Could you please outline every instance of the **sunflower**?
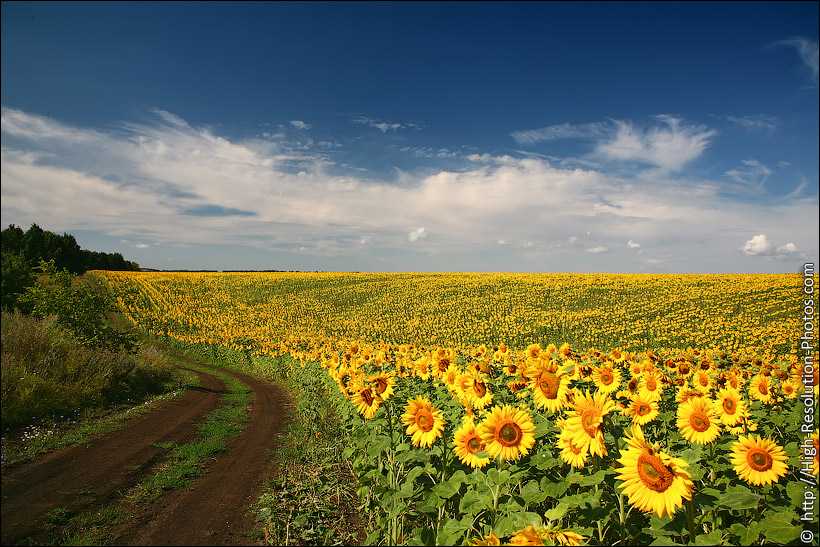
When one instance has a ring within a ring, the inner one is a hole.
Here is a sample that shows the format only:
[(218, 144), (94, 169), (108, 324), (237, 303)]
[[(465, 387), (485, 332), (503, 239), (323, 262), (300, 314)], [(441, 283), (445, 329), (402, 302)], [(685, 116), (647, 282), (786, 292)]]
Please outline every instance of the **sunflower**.
[(527, 358), (535, 360), (535, 359), (539, 359), (542, 349), (539, 344), (535, 343), (536, 344), (530, 344), (524, 352), (524, 356)]
[(580, 447), (575, 445), (572, 440), (573, 436), (572, 432), (566, 431), (562, 431), (558, 438), (557, 447), (561, 449), (559, 456), (563, 461), (572, 466), (579, 469), (584, 468), (589, 452), (588, 447)]
[(490, 463), (490, 459), (486, 457), (481, 457), (474, 455), (485, 450), (485, 445), (472, 419), (467, 418), (461, 427), (454, 433), (454, 452), (464, 464), (474, 468), (480, 468)]
[(410, 399), (405, 408), (405, 412), (402, 416), (403, 424), (407, 426), (406, 434), (412, 436), (412, 443), (414, 446), (431, 447), (436, 438), (442, 435), (445, 422), (441, 411), (433, 408), (429, 400), (425, 397), (420, 397), (416, 399)]
[(513, 546), (536, 546), (549, 545), (572, 546), (580, 546), (585, 539), (585, 536), (575, 533), (568, 529), (559, 528), (556, 523), (550, 522), (548, 526), (539, 525), (534, 527), (529, 525), (524, 529), (515, 532), (507, 544)]
[(793, 399), (797, 398), (798, 391), (801, 390), (802, 386), (800, 382), (789, 378), (781, 383), (781, 391), (784, 397), (788, 399)]
[(711, 400), (703, 398), (692, 398), (678, 406), (677, 421), (677, 427), (683, 436), (691, 442), (698, 444), (707, 444), (715, 440), (720, 434), (719, 421), (715, 415), (714, 405)]
[(489, 389), (485, 380), (478, 376), (473, 376), (472, 381), (469, 386), (467, 393), (470, 399), (471, 404), (477, 409), (482, 409), (489, 405), (493, 398), (493, 394)]
[(357, 410), (365, 419), (369, 419), (373, 418), (383, 399), (378, 396), (376, 389), (370, 386), (366, 386), (354, 391), (351, 397), (352, 402), (357, 405)]
[(378, 374), (371, 376), (366, 379), (368, 382), (372, 383), (378, 396), (384, 401), (388, 399), (394, 392), (394, 388), (396, 381), (393, 373), (382, 372)]
[(496, 546), (500, 546), (501, 544), (500, 538), (499, 538), (492, 529), (489, 536), (483, 536), (485, 540), (481, 540), (477, 538), (472, 539), (468, 543), (469, 546), (477, 547)]
[(758, 400), (765, 404), (772, 404), (774, 401), (772, 381), (770, 377), (758, 373), (752, 380), (748, 389), (750, 397)]
[(627, 383), (625, 389), (618, 391), (615, 397), (620, 399), (621, 398), (625, 398), (630, 400), (634, 399), (637, 395), (640, 384), (640, 376), (633, 376)]
[(519, 408), (506, 405), (502, 406), (495, 406), (483, 421), (479, 432), (485, 444), (485, 449), (493, 459), (498, 457), (502, 460), (519, 459), (521, 455), (526, 455), (535, 443), (533, 422), (528, 412)]
[(456, 392), (455, 385), (458, 379), (460, 374), (462, 373), (461, 368), (457, 365), (451, 364), (448, 368), (446, 372), (442, 375), (441, 380), (449, 387), (451, 391)]
[(748, 436), (740, 436), (737, 442), (732, 447), (732, 454), (731, 461), (737, 474), (744, 480), (754, 485), (766, 485), (778, 482), (779, 478), (787, 474), (788, 468), (786, 463), (788, 459), (783, 449), (772, 441), (758, 436), (750, 435)]
[(677, 363), (677, 373), (679, 377), (686, 378), (690, 377), (694, 373), (694, 368), (693, 363), (688, 361), (684, 360)]
[(503, 370), (507, 376), (520, 377), (523, 371), (523, 363), (519, 361), (513, 361), (503, 367)]
[(640, 425), (645, 425), (657, 418), (659, 411), (659, 406), (657, 402), (653, 400), (646, 400), (637, 395), (629, 404), (623, 413), (629, 415), (632, 419), (633, 423)]
[(413, 375), (418, 377), (425, 381), (429, 380), (431, 372), (429, 364), (429, 358), (425, 356), (413, 362)]
[(571, 405), (573, 409), (565, 423), (565, 429), (572, 432), (574, 444), (579, 447), (588, 448), (590, 452), (601, 456), (606, 455), (606, 450), (600, 425), (603, 421), (603, 417), (615, 408), (615, 404), (606, 394), (598, 392), (591, 396), (588, 391), (586, 394), (580, 394), (576, 397), (576, 401)]
[(703, 370), (698, 370), (694, 375), (692, 382), (693, 387), (703, 393), (709, 393), (711, 390), (713, 385), (713, 381), (708, 372)]
[(729, 427), (733, 427), (738, 425), (746, 415), (747, 411), (746, 404), (741, 395), (738, 391), (730, 387), (726, 387), (718, 392), (715, 404), (715, 409), (723, 424)]
[(515, 546), (540, 546), (545, 545), (539, 532), (534, 529), (533, 526), (529, 526), (524, 529), (517, 531), (509, 540), (508, 545)]
[(641, 378), (638, 391), (641, 397), (646, 400), (660, 400), (663, 392), (662, 377), (661, 373), (653, 369), (653, 370), (646, 372)]
[(682, 503), (683, 499), (691, 500), (693, 485), (690, 474), (684, 469), (689, 465), (681, 459), (673, 458), (647, 443), (639, 426), (635, 425), (626, 440), (630, 448), (621, 452), (621, 458), (617, 460), (623, 467), (617, 470), (618, 478), (623, 484), (618, 485), (628, 496), (629, 503), (636, 506), (640, 510), (646, 512), (652, 511), (662, 518), (665, 514), (672, 515)]
[(615, 392), (620, 387), (622, 376), (620, 370), (616, 370), (611, 364), (605, 364), (595, 369), (592, 374), (592, 378), (599, 392), (605, 393), (607, 394)]
[(563, 374), (563, 367), (549, 366), (545, 367), (541, 366), (532, 368), (527, 370), (527, 376), (531, 379), (528, 385), (533, 394), (533, 398), (538, 408), (546, 408), (552, 412), (558, 412), (567, 405), (567, 394), (569, 390), (569, 378)]

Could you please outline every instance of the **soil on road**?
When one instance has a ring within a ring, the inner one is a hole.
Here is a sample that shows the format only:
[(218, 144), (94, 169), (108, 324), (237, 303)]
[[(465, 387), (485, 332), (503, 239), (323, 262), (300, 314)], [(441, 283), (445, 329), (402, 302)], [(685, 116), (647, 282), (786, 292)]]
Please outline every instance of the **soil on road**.
[[(147, 471), (161, 460), (163, 451), (154, 444), (171, 441), (181, 445), (197, 438), (196, 426), (206, 413), (220, 406), (220, 399), (227, 391), (224, 382), (211, 375), (197, 372), (201, 377), (201, 385), (181, 398), (159, 404), (155, 410), (128, 423), (123, 429), (91, 440), (88, 444), (66, 448), (46, 455), (33, 462), (2, 470), (2, 545), (48, 543), (54, 538), (41, 529), (51, 511), (60, 508), (74, 515), (97, 506), (121, 502), (124, 493), (142, 479)], [(238, 436), (227, 441), (227, 451), (209, 461), (207, 474), (197, 479), (191, 488), (172, 491), (138, 510), (126, 523), (110, 530), (122, 545), (255, 545), (261, 542), (252, 535), (259, 527), (248, 506), (259, 498), (266, 480), (275, 469), (268, 452), (275, 447), (275, 440), (286, 420), (287, 394), (276, 386), (253, 377), (223, 369), (218, 369), (250, 387), (253, 393), (248, 422)]]

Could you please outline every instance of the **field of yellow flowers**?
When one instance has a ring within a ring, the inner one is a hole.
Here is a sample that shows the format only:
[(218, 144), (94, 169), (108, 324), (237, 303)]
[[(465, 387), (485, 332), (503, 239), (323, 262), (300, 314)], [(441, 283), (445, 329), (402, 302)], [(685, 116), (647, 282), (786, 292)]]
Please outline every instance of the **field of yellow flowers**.
[(808, 436), (815, 453), (807, 468), (800, 457), (809, 451), (800, 430), (806, 396), (817, 401), (817, 367), (805, 367), (798, 355), (803, 278), (795, 275), (437, 274), (231, 273), (163, 273), (95, 272), (106, 280), (128, 318), (146, 333), (191, 344), (224, 346), (254, 356), (287, 354), (314, 370), (346, 403), (341, 407), (351, 444), (348, 452), (358, 479), (360, 500), (378, 525), (369, 540), (389, 544), (608, 544), (790, 544), (801, 535), (799, 507), (808, 486), (816, 487), (818, 434)]

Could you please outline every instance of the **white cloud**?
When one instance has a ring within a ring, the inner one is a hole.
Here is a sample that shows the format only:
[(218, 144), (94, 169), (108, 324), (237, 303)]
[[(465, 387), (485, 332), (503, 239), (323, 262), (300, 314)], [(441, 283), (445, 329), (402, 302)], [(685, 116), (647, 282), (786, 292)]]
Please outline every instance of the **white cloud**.
[(656, 117), (663, 125), (653, 127), (646, 130), (639, 128), (628, 122), (616, 121), (617, 131), (614, 137), (597, 145), (597, 153), (606, 158), (622, 161), (637, 161), (656, 165), (664, 171), (680, 171), (684, 165), (698, 158), (703, 152), (717, 132), (700, 125), (683, 125), (680, 119), (671, 116), (661, 115)]
[(764, 255), (770, 253), (773, 247), (765, 234), (757, 234), (745, 243), (742, 249), (745, 254), (752, 255)]
[(411, 122), (406, 122), (402, 123), (385, 121), (376, 119), (369, 118), (364, 116), (355, 116), (350, 120), (354, 123), (365, 125), (379, 129), (382, 133), (386, 133), (388, 131), (395, 131), (399, 129), (404, 129), (411, 128), (420, 129), (421, 125)]
[[(742, 266), (757, 272), (758, 254), (744, 253), (727, 265), (727, 258), (749, 234), (766, 234), (775, 242), (789, 242), (797, 249), (817, 249), (817, 234), (803, 228), (816, 223), (817, 199), (778, 200), (761, 205), (722, 196), (720, 181), (687, 179), (684, 185), (666, 172), (650, 179), (617, 176), (597, 168), (561, 168), (539, 157), (476, 155), (457, 169), (418, 174), (403, 172), (398, 182), (362, 178), (352, 169), (342, 175), (325, 153), (295, 153), (280, 143), (261, 138), (230, 139), (172, 117), (157, 115), (156, 124), (129, 124), (108, 133), (72, 127), (44, 117), (4, 108), (2, 126), (2, 222), (25, 226), (33, 222), (56, 232), (86, 230), (132, 241), (152, 242), (146, 254), (181, 245), (214, 244), (249, 247), (289, 258), (301, 248), (304, 256), (330, 260), (361, 260), (354, 269), (378, 269), (383, 252), (390, 252), (390, 265), (405, 264), (400, 257), (420, 252), (436, 258), (418, 268), (441, 269), (443, 261), (466, 257), (496, 256), (499, 261), (475, 258), (474, 265), (492, 270), (547, 271), (578, 271), (573, 257), (583, 257), (592, 269), (635, 271), (647, 264), (627, 241), (646, 249), (672, 248), (674, 252), (664, 258), (664, 267), (718, 271)], [(787, 244), (771, 248), (772, 257), (797, 253)], [(606, 252), (604, 266), (594, 256)], [(296, 258), (289, 268), (302, 267)]]
[(290, 125), (295, 128), (305, 130), (309, 129), (313, 126), (303, 121), (299, 120), (292, 120), (291, 122), (290, 120)]
[(605, 136), (608, 128), (607, 124), (600, 122), (580, 124), (573, 124), (565, 123), (532, 130), (519, 130), (510, 134), (519, 144), (533, 144), (544, 141), (553, 141), (561, 139), (580, 139), (601, 138)]
[(420, 227), (408, 233), (408, 240), (411, 242), (426, 240), (430, 234), (426, 231), (424, 227)]
[(133, 245), (133, 247), (141, 249), (149, 248), (150, 246), (150, 245), (143, 243), (137, 243)]
[(773, 245), (766, 234), (759, 234), (754, 236), (743, 245), (741, 249), (745, 254), (752, 256), (762, 256), (769, 260), (782, 260), (803, 258), (805, 255), (799, 251), (797, 247), (794, 243), (790, 242), (776, 248)]
[(631, 240), (630, 239), (627, 243), (627, 245), (629, 248), (636, 249), (640, 249), (641, 245), (638, 243)]

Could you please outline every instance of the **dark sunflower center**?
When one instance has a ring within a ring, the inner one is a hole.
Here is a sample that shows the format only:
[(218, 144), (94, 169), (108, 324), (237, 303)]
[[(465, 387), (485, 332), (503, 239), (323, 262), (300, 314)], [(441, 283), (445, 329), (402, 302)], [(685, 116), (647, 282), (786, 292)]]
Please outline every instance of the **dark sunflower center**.
[(728, 414), (734, 414), (736, 410), (737, 407), (735, 401), (727, 398), (723, 400), (723, 407), (724, 411)]
[(471, 453), (479, 452), (482, 448), (482, 444), (479, 438), (474, 436), (474, 437), (470, 438), (466, 445), (468, 449)]
[(651, 379), (647, 379), (646, 384), (646, 389), (650, 391), (652, 391), (656, 390), (657, 386), (655, 380)]
[(766, 451), (758, 448), (754, 448), (747, 454), (747, 462), (754, 470), (759, 472), (766, 471), (772, 468), (773, 460), (770, 454)]
[(695, 412), (690, 418), (690, 424), (692, 428), (698, 432), (703, 432), (709, 429), (710, 425), (710, 421), (708, 416), (701, 412)]
[(650, 405), (646, 404), (640, 404), (637, 409), (637, 413), (639, 416), (643, 416), (648, 414), (652, 411)]
[(559, 389), (559, 383), (554, 373), (548, 372), (543, 372), (539, 382), (539, 387), (546, 398), (551, 399), (556, 399)]
[(475, 380), (473, 384), (474, 392), (475, 390), (476, 395), (480, 398), (484, 397), (487, 391), (486, 385), (481, 381)]
[(498, 430), (497, 439), (501, 444), (507, 447), (518, 446), (522, 438), (523, 434), (521, 428), (516, 424), (512, 422), (507, 422)]
[(759, 385), (758, 389), (761, 394), (766, 395), (768, 394), (768, 386), (764, 383), (761, 382)]
[(663, 493), (672, 485), (674, 479), (674, 475), (669, 467), (665, 466), (657, 456), (647, 453), (640, 454), (637, 464), (637, 468), (638, 474), (644, 486), (656, 492)]
[(431, 416), (430, 412), (424, 409), (419, 409), (416, 415), (416, 423), (420, 430), (424, 432), (428, 432), (432, 429), (434, 424), (432, 414)]
[(388, 382), (383, 378), (377, 378), (376, 381), (376, 387), (379, 394), (384, 393), (388, 386)]
[(614, 376), (609, 372), (603, 372), (601, 375), (601, 383), (605, 385), (608, 385), (612, 383), (614, 379)]
[(362, 390), (361, 395), (361, 396), (363, 400), (367, 406), (372, 406), (372, 405), (374, 401), (371, 390), (369, 388), (367, 389)]

